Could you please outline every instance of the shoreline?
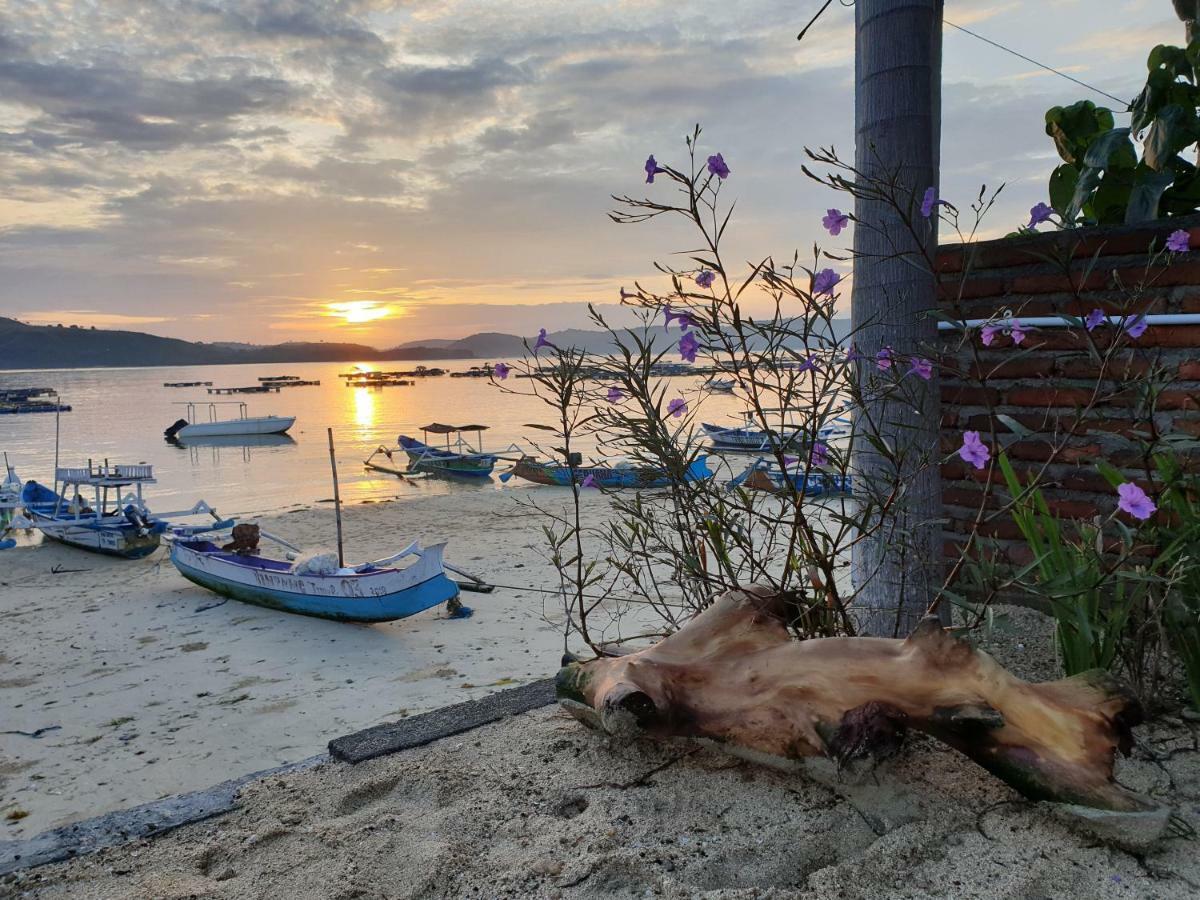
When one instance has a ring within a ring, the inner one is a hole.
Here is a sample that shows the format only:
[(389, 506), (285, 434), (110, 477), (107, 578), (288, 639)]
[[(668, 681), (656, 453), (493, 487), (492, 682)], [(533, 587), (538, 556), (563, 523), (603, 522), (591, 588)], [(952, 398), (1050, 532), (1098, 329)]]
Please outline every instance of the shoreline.
[[(537, 554), (542, 540), (536, 518), (522, 515), (513, 497), (501, 491), (428, 496), (422, 503), (372, 502), (357, 504), (345, 519), (346, 544), (355, 559), (380, 558), (412, 539), (449, 539), (448, 560), (487, 580), (529, 588), (462, 595), (475, 612), (469, 619), (447, 619), (441, 608), (391, 623), (367, 626), (296, 616), (222, 598), (184, 580), (166, 558), (165, 548), (144, 560), (130, 562), (86, 553), (51, 542), (4, 551), (0, 624), (9, 636), (0, 659), (0, 718), (9, 734), (0, 734), (0, 840), (20, 839), (85, 818), (214, 784), (229, 776), (287, 764), (322, 751), (332, 737), (482, 696), (546, 676), (546, 660), (556, 663), (563, 649), (553, 599), (534, 590), (554, 583), (552, 567)], [(305, 548), (332, 544), (333, 509), (323, 504), (256, 521)], [(584, 496), (588, 516), (602, 515), (608, 504), (599, 494)]]

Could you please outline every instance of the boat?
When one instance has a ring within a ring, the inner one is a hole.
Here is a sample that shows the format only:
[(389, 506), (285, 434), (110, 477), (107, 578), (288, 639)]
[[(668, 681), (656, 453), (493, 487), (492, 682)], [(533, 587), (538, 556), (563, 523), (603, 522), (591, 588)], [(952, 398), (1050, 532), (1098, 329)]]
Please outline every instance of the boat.
[[(191, 438), (231, 435), (257, 435), (280, 434), (287, 432), (295, 422), (295, 417), (270, 415), (253, 417), (249, 416), (246, 403), (239, 401), (212, 401), (205, 404), (208, 408), (208, 421), (197, 421), (197, 402), (180, 403), (186, 407), (186, 415), (164, 431), (164, 436), (169, 440), (173, 438), (183, 440)], [(217, 406), (237, 405), (239, 414), (236, 419), (217, 419)]]
[[(743, 416), (743, 424), (736, 426), (723, 426), (707, 423), (701, 425), (714, 450), (728, 452), (760, 452), (773, 450), (777, 447), (785, 449), (794, 449), (806, 443), (808, 429), (803, 426), (786, 426), (778, 431), (761, 429), (753, 420), (754, 411), (747, 411)], [(851, 423), (847, 417), (840, 416), (818, 429), (816, 438), (826, 441), (847, 436)], [(774, 411), (764, 410), (769, 413)]]
[(13, 414), (54, 413), (71, 411), (71, 406), (61, 403), (58, 393), (54, 389), (39, 387), (0, 389), (0, 415)]
[[(464, 438), (464, 433), (480, 433), (488, 428), (483, 425), (472, 425), (454, 426), (437, 423), (420, 427), (425, 439), (421, 441), (403, 434), (398, 436), (399, 448), (408, 455), (410, 471), (429, 471), (441, 474), (478, 478), (489, 478), (497, 461), (497, 456), (483, 452), (481, 441), (474, 447)], [(446, 447), (442, 448), (429, 445), (428, 438), (429, 434), (446, 435)], [(453, 444), (449, 438), (452, 434), (457, 436)], [(366, 463), (370, 466), (370, 457)]]
[(9, 463), (7, 453), (4, 453), (4, 459), (6, 474), (0, 485), (0, 526), (10, 521), (15, 511), (21, 507), (21, 501), (22, 483), (13, 466)]
[(214, 382), (208, 381), (190, 381), (188, 382), (164, 382), (162, 386), (172, 388), (179, 388), (203, 386), (212, 386)]
[[(285, 541), (260, 531), (257, 525), (245, 524), (234, 527), (232, 542), (221, 545), (189, 528), (173, 529), (169, 539), (171, 561), (186, 579), (218, 594), (252, 604), (293, 613), (341, 621), (369, 623), (399, 620), (444, 603), (453, 614), (459, 610), (459, 585), (448, 577), (443, 560), (444, 542), (423, 548), (417, 541), (390, 557), (354, 566), (338, 566), (337, 554), (303, 553)], [(261, 554), (258, 545), (262, 536), (291, 551), (284, 560)]]
[(795, 468), (786, 472), (774, 461), (760, 458), (728, 484), (730, 490), (741, 488), (777, 494), (789, 493), (793, 491), (812, 497), (828, 493), (852, 494), (852, 475), (824, 471), (816, 468), (805, 469), (797, 459)]
[(736, 379), (725, 379), (713, 377), (706, 380), (702, 386), (708, 392), (732, 394), (737, 386)]
[[(98, 466), (57, 468), (55, 472), (55, 489), (51, 489), (33, 480), (26, 482), (21, 491), (21, 503), (33, 525), (47, 537), (78, 548), (128, 559), (138, 559), (155, 551), (167, 526), (166, 520), (153, 515), (145, 505), (142, 494), (143, 486), (155, 483), (152, 465), (112, 465), (107, 462)], [(135, 493), (123, 496), (124, 490), (133, 486)], [(91, 494), (90, 500), (82, 495), (85, 491)]]
[[(665, 470), (653, 467), (639, 467), (627, 462), (622, 462), (612, 466), (574, 467), (574, 480), (576, 484), (601, 488), (652, 488), (668, 486), (671, 482), (671, 478)], [(541, 461), (532, 456), (526, 455), (520, 458), (510, 470), (500, 475), (501, 482), (507, 482), (513, 475), (538, 484), (562, 486), (570, 486), (572, 482), (572, 468), (564, 464)], [(700, 480), (712, 477), (712, 473), (707, 466), (707, 457), (701, 456), (691, 463), (684, 478), (685, 482)]]

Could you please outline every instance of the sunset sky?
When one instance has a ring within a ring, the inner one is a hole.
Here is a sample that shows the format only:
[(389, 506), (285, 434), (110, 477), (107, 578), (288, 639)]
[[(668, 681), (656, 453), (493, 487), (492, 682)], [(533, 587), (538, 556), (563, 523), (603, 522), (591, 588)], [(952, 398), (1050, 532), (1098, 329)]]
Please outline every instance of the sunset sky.
[[(802, 44), (794, 40), (819, 0), (688, 1), (456, 0), (399, 3), (374, 0), (5, 0), (0, 6), (0, 314), (32, 322), (122, 327), (199, 340), (352, 340), (378, 345), (491, 330), (524, 334), (585, 324), (584, 301), (614, 304), (620, 287), (651, 274), (653, 260), (692, 246), (676, 228), (617, 226), (608, 220), (609, 194), (671, 189), (642, 184), (645, 157), (681, 163), (684, 135), (699, 121), (706, 152), (721, 151), (733, 171), (724, 191), (737, 199), (731, 257), (786, 256), (824, 237), (819, 220), (827, 206), (848, 204), (800, 174), (804, 146), (833, 145), (852, 156), (853, 9), (835, 2)], [(1024, 223), (1056, 158), (1042, 127), (1046, 107), (1098, 96), (949, 28), (945, 29), (942, 196), (967, 203), (982, 183), (1010, 185), (989, 224), (994, 235)], [(1133, 97), (1145, 79), (1145, 56), (1156, 42), (1183, 42), (1169, 0), (948, 0), (945, 17), (1122, 97)]]

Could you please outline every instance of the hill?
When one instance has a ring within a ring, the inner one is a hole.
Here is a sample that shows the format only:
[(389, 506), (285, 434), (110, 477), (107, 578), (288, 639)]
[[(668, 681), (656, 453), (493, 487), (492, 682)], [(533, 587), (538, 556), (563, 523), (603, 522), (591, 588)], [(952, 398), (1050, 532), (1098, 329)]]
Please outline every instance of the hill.
[[(412, 342), (381, 350), (360, 343), (294, 342), (272, 345), (257, 345), (231, 342), (199, 343), (136, 332), (56, 325), (50, 326), (31, 325), (0, 316), (0, 369), (72, 368), (257, 363), (381, 361), (459, 359), (493, 360), (520, 357), (529, 338), (497, 332), (481, 332), (462, 339), (434, 339)], [(549, 333), (548, 338), (557, 345), (578, 347), (594, 354), (612, 350), (611, 338), (606, 332), (575, 329)], [(848, 329), (848, 323), (839, 319), (834, 324), (840, 338)]]

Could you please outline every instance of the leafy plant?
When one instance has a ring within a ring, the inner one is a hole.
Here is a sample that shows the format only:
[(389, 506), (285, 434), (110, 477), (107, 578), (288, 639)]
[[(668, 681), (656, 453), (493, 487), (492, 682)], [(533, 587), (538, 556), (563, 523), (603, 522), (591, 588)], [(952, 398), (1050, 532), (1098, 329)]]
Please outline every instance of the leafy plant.
[[(1142, 580), (1126, 578), (1120, 568), (1113, 572), (1111, 557), (1105, 553), (1103, 533), (1098, 525), (1080, 525), (1078, 538), (1068, 535), (1059, 519), (1052, 513), (1042, 491), (1034, 484), (1023, 484), (1004, 453), (998, 456), (998, 463), (1014, 502), (1011, 512), (1014, 521), (1034, 555), (1034, 563), (1027, 569), (1037, 572), (1036, 589), (1046, 599), (1056, 623), (1056, 632), (1063, 666), (1067, 675), (1075, 675), (1093, 669), (1113, 669), (1117, 661), (1123, 634), (1132, 612), (1142, 598), (1146, 588)], [(1125, 546), (1132, 543), (1126, 528)]]
[[(1126, 111), (1132, 115), (1129, 127), (1115, 127), (1113, 111), (1088, 101), (1051, 108), (1046, 114), (1046, 131), (1064, 162), (1052, 172), (1049, 181), (1049, 200), (1066, 225), (1133, 223), (1196, 212), (1200, 205), (1200, 170), (1182, 154), (1200, 139), (1200, 88), (1197, 84), (1200, 61), (1200, 40), (1185, 48), (1158, 44), (1149, 55), (1147, 84)], [(1134, 139), (1142, 141), (1141, 159), (1137, 155)]]

